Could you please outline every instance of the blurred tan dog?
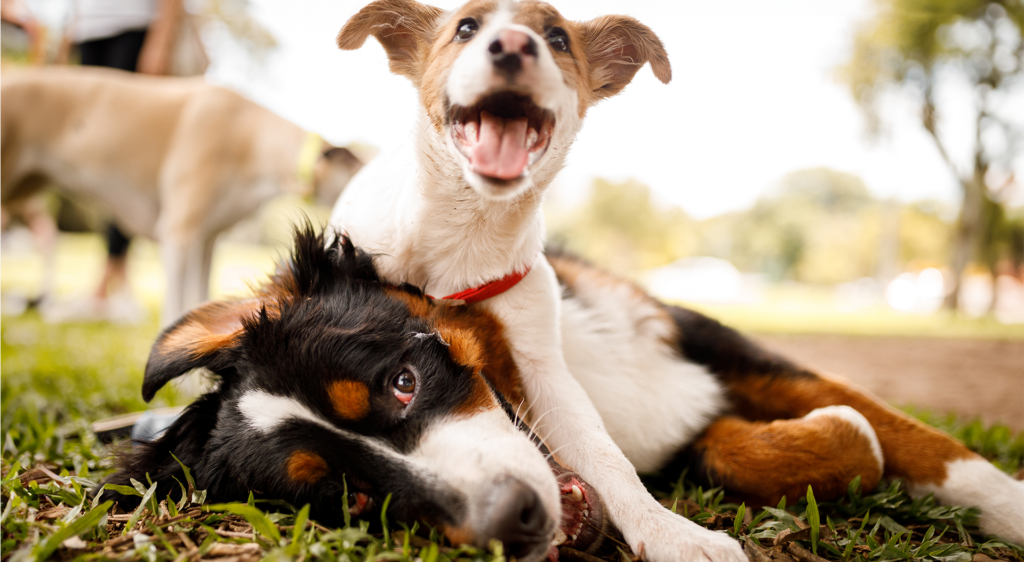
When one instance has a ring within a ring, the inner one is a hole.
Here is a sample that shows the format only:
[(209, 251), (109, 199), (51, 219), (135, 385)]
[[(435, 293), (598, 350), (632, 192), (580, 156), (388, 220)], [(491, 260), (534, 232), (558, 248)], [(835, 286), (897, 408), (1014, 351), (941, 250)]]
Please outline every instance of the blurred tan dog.
[[(306, 135), (301, 128), (234, 92), (193, 78), (148, 77), (104, 68), (63, 67), (5, 73), (0, 88), (2, 122), (0, 184), (4, 206), (23, 200), (53, 181), (70, 196), (92, 198), (107, 207), (120, 227), (128, 233), (158, 239), (168, 288), (160, 319), (165, 325), (207, 299), (212, 252), (216, 236), (282, 192), (304, 192), (298, 173)], [(363, 163), (345, 148), (324, 149), (313, 166), (313, 190), (319, 203), (331, 205)]]

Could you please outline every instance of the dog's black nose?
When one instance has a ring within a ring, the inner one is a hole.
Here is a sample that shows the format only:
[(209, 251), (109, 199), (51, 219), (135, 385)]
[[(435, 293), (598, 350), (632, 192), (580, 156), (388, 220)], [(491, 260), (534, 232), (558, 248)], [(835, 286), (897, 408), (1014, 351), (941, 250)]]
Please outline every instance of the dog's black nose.
[(522, 66), (522, 62), (521, 58), (518, 54), (510, 53), (500, 53), (496, 55), (492, 55), (492, 63), (501, 71), (508, 74), (513, 74), (521, 70)]
[(553, 527), (537, 493), (527, 485), (517, 480), (509, 480), (498, 486), (494, 491), (489, 515), (490, 522), (488, 535), (492, 538), (502, 541), (506, 557), (522, 558), (545, 546)]
[(492, 63), (502, 72), (509, 75), (519, 72), (527, 61), (532, 61), (537, 55), (537, 46), (535, 41), (525, 33), (513, 30), (504, 30), (499, 35), (488, 47)]

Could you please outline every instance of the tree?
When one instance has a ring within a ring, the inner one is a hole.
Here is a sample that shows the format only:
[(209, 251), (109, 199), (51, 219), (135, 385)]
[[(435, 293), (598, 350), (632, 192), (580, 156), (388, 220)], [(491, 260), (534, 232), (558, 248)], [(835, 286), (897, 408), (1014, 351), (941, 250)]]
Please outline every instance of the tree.
[[(1003, 179), (1012, 176), (1012, 159), (1024, 141), (1024, 125), (1014, 122), (1008, 110), (1012, 96), (1020, 96), (1024, 83), (1024, 4), (1019, 0), (876, 0), (876, 15), (864, 24), (855, 37), (852, 59), (841, 70), (842, 76), (867, 118), (870, 130), (876, 134), (883, 126), (878, 102), (892, 92), (909, 97), (918, 105), (920, 123), (933, 140), (938, 151), (961, 187), (962, 201), (950, 261), (958, 289), (961, 277), (968, 264), (975, 259), (985, 231), (984, 221), (988, 205), (995, 202), (989, 191), (989, 183), (1002, 183)], [(954, 145), (943, 134), (943, 112), (939, 106), (945, 92), (955, 87), (958, 82), (968, 84), (975, 100), (973, 111), (974, 132), (968, 155), (953, 154)], [(954, 290), (947, 301), (947, 306), (956, 307), (958, 290)]]
[(703, 240), (709, 253), (727, 258), (742, 270), (764, 272), (773, 280), (791, 279), (803, 282), (829, 284), (849, 281), (872, 275), (877, 266), (880, 208), (858, 176), (826, 168), (816, 168), (795, 171), (783, 177), (773, 192), (762, 196), (749, 211), (735, 214), (729, 226), (731, 233), (730, 245), (725, 256), (714, 250), (713, 238), (720, 229), (707, 229)]
[(633, 278), (644, 270), (665, 265), (692, 253), (695, 249), (697, 236), (693, 221), (678, 207), (656, 201), (648, 187), (632, 180), (616, 184), (600, 178), (594, 180), (589, 199), (580, 207), (563, 216), (558, 216), (549, 210), (548, 222), (551, 240), (616, 273)]

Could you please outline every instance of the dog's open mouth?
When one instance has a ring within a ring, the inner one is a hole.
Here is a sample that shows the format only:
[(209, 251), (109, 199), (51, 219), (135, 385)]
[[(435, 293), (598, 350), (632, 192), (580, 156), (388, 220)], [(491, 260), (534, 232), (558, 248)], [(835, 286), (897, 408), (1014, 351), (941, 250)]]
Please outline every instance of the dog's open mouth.
[(549, 559), (557, 559), (557, 546), (566, 546), (584, 552), (597, 547), (603, 538), (602, 531), (605, 527), (605, 516), (602, 503), (596, 491), (577, 474), (551, 462), (551, 466), (556, 476), (561, 494), (562, 518), (552, 545), (552, 550), (549, 554)]
[(489, 178), (505, 181), (514, 180), (525, 176), (529, 167), (543, 155), (549, 145), (555, 121), (553, 113), (536, 105), (529, 96), (507, 91), (488, 95), (472, 106), (453, 106), (450, 115), (452, 139), (459, 150), (469, 161), (473, 172)]

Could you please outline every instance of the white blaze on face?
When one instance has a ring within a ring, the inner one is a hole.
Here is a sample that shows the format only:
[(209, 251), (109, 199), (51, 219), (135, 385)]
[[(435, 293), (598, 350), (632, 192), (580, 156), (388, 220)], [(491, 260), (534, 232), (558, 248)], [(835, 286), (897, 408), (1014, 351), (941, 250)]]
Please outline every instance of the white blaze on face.
[(561, 519), (561, 503), (556, 479), (546, 460), (532, 441), (512, 424), (502, 409), (494, 408), (465, 416), (443, 418), (433, 421), (421, 436), (418, 445), (411, 453), (404, 455), (378, 440), (337, 427), (294, 398), (254, 390), (246, 393), (238, 400), (237, 406), (249, 427), (266, 434), (288, 421), (302, 421), (314, 424), (368, 448), (416, 476), (417, 480), (436, 489), (457, 491), (467, 499), (467, 512), (463, 526), (469, 526), (478, 535), (486, 533), (484, 526), (495, 487), (511, 480), (517, 480), (535, 492), (550, 520), (556, 525)]
[(264, 433), (269, 432), (286, 421), (293, 420), (300, 420), (310, 422), (337, 433), (342, 433), (348, 436), (349, 432), (344, 432), (323, 418), (315, 414), (306, 406), (294, 398), (270, 394), (262, 391), (251, 391), (246, 393), (239, 399), (237, 404), (239, 409), (249, 426)]
[[(488, 95), (503, 91), (514, 91), (518, 94), (528, 95), (535, 105), (554, 115), (554, 127), (527, 122), (527, 118), (507, 119), (484, 112), (479, 118), (455, 125), (459, 141), (447, 140), (448, 149), (462, 165), (465, 178), (481, 195), (496, 200), (513, 198), (534, 185), (533, 170), (544, 167), (554, 154), (563, 155), (561, 148), (569, 145), (580, 127), (577, 92), (570, 88), (547, 45), (546, 39), (527, 26), (513, 23), (514, 14), (506, 5), (485, 18), (484, 25), (463, 49), (451, 68), (444, 88), (452, 106), (472, 107)], [(495, 69), (489, 48), (503, 32), (523, 33), (535, 43), (537, 55), (533, 61), (524, 61), (522, 69), (511, 78)], [(489, 178), (511, 183), (496, 188)], [(548, 139), (555, 148), (550, 151)]]
[[(561, 521), (561, 503), (556, 479), (545, 458), (527, 436), (515, 428), (502, 410), (495, 408), (464, 417), (452, 417), (435, 423), (423, 434), (417, 447), (410, 455), (413, 460), (436, 474), (448, 486), (465, 494), (468, 499), (466, 523), (470, 525), (484, 524), (492, 487), (512, 478), (524, 483), (536, 493), (551, 521), (556, 524)], [(485, 530), (473, 528), (477, 533)]]

